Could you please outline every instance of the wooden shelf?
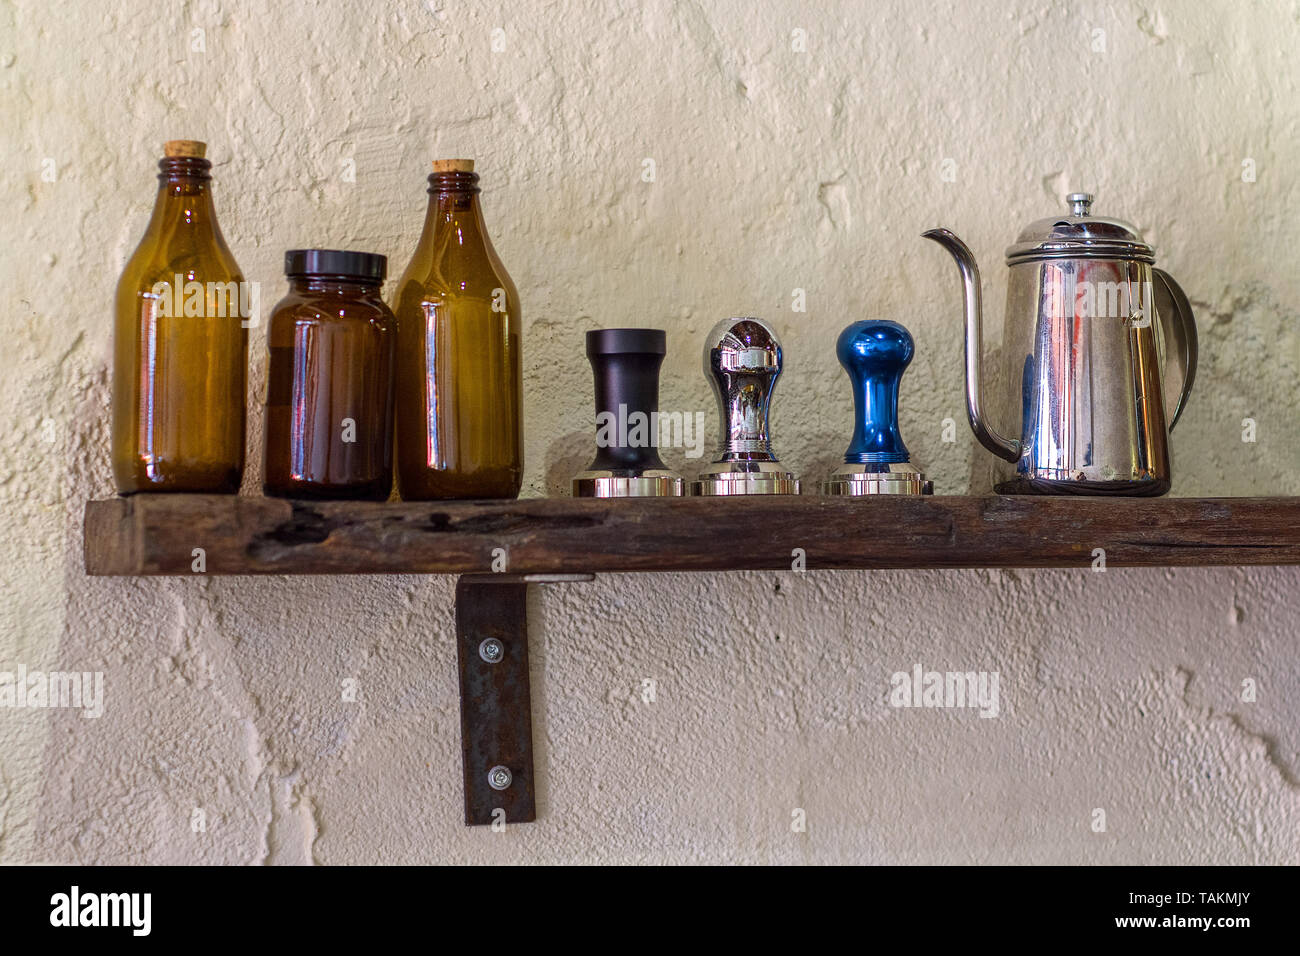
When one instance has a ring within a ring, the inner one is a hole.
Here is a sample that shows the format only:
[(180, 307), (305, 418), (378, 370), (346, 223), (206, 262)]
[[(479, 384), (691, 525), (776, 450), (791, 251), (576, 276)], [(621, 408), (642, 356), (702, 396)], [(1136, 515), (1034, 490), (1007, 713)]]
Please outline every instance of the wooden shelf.
[(85, 570), (95, 575), (192, 575), (199, 548), (208, 574), (457, 573), (456, 616), (465, 823), (472, 825), (528, 822), (536, 818), (528, 655), (527, 584), (581, 578), (597, 572), (791, 570), (795, 548), (803, 550), (806, 569), (949, 568), (1090, 568), (1097, 548), (1105, 550), (1106, 567), (1300, 564), (1300, 498), (1140, 499), (1122, 498), (940, 497), (845, 499), (804, 496), (603, 500), (570, 498), (377, 504), (296, 502), (250, 496), (142, 495), (87, 503), (85, 515)]
[(494, 549), (504, 549), (505, 570), (514, 574), (791, 569), (794, 549), (803, 549), (807, 569), (962, 568), (1083, 568), (1092, 565), (1094, 548), (1104, 549), (1106, 566), (1300, 565), (1300, 498), (891, 497), (843, 499), (808, 496), (600, 500), (563, 498), (409, 503), (296, 502), (258, 497), (187, 495), (140, 495), (88, 502), (85, 515), (85, 570), (94, 575), (192, 575), (195, 548), (203, 548), (207, 574), (484, 573), (494, 571)]

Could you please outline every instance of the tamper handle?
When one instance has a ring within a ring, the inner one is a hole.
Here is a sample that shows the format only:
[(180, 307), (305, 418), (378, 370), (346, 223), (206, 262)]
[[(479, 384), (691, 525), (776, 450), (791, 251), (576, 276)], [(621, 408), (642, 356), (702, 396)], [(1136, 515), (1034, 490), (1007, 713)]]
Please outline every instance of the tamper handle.
[(776, 461), (770, 438), (769, 421), (772, 394), (782, 369), (782, 350), (774, 331), (762, 320), (750, 316), (723, 320), (711, 330), (704, 351), (704, 369), (718, 400), (722, 441), (721, 455), (716, 461)]
[[(656, 449), (655, 414), (658, 410), (659, 373), (666, 349), (665, 331), (654, 329), (602, 329), (586, 332), (586, 351), (593, 370), (598, 437), (608, 435), (612, 441), (598, 441), (597, 455), (588, 470), (637, 473), (652, 469), (665, 469)], [(610, 416), (602, 429), (602, 412)]]
[(835, 353), (851, 379), (855, 404), (855, 427), (852, 441), (844, 457), (845, 464), (887, 464), (909, 462), (909, 454), (898, 429), (898, 400), (900, 380), (914, 353), (914, 342), (909, 332), (901, 324), (886, 320), (866, 320), (852, 323), (839, 335)]

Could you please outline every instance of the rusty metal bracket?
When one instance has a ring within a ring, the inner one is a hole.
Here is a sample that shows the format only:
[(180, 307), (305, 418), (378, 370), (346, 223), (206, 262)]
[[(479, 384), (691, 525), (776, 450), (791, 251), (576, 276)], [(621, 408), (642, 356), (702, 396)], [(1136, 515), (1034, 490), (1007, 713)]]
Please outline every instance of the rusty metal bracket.
[(530, 822), (536, 820), (528, 650), (527, 585), (592, 580), (591, 574), (568, 575), (552, 574), (515, 575), (501, 574), (461, 575), (456, 585), (456, 623), (461, 711), (461, 734), (466, 825)]

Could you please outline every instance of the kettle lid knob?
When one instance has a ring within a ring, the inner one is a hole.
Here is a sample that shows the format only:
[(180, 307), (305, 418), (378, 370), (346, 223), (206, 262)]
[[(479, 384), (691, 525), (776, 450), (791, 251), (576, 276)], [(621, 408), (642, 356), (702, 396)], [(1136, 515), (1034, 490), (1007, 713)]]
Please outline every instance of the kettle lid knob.
[(1070, 207), (1071, 215), (1080, 217), (1089, 215), (1091, 206), (1095, 198), (1093, 194), (1084, 192), (1074, 192), (1066, 195), (1066, 200)]

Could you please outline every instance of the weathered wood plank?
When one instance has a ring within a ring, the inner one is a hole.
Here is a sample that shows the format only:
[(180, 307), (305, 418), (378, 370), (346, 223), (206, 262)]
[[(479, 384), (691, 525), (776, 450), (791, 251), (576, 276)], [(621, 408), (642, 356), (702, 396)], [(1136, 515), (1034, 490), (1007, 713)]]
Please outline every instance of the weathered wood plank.
[(98, 575), (189, 575), (200, 547), (209, 574), (476, 573), (493, 571), (494, 549), (505, 549), (505, 570), (521, 573), (790, 569), (793, 549), (804, 549), (807, 569), (1089, 567), (1095, 548), (1105, 549), (1107, 567), (1300, 564), (1300, 498), (1155, 499), (1059, 497), (890, 497), (846, 499), (811, 496), (602, 500), (561, 498), (489, 501), (371, 503), (300, 502), (254, 497), (183, 495), (142, 495), (87, 503), (85, 523), (86, 572)]

